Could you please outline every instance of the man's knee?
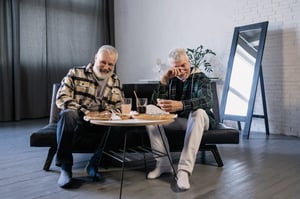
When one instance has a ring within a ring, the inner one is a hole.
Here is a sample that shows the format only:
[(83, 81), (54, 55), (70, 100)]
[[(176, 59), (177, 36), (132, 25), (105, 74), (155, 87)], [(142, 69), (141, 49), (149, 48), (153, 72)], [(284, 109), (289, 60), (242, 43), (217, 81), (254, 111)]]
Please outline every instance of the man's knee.
[(60, 118), (58, 119), (62, 119), (62, 118), (66, 120), (70, 120), (75, 119), (75, 120), (79, 119), (79, 115), (77, 111), (68, 109), (64, 110), (62, 110), (59, 115)]
[(202, 117), (200, 118), (204, 117), (207, 117), (207, 114), (205, 110), (201, 109), (197, 109), (197, 110), (193, 112), (193, 115), (197, 117)]
[(203, 109), (199, 109), (197, 110), (193, 113), (195, 118), (196, 118), (197, 121), (201, 122), (204, 126), (205, 129), (208, 129), (209, 125), (209, 118), (205, 110)]
[(75, 130), (75, 126), (77, 129), (78, 125), (81, 125), (81, 120), (77, 111), (66, 109), (68, 110), (62, 110), (60, 113), (58, 121), (58, 128), (62, 130), (61, 128), (65, 128), (63, 129), (66, 130), (70, 131), (71, 129), (74, 130)]

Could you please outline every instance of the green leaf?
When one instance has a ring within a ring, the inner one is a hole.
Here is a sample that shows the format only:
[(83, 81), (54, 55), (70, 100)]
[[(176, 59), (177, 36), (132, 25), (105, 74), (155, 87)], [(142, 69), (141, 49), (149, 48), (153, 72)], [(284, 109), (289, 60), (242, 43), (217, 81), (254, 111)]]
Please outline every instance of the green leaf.
[(191, 65), (195, 67), (199, 68), (202, 66), (204, 67), (205, 71), (210, 72), (214, 71), (212, 66), (205, 58), (205, 57), (207, 54), (216, 55), (216, 53), (210, 49), (204, 49), (204, 47), (205, 46), (201, 45), (194, 49), (188, 48), (187, 47), (186, 52), (190, 60)]

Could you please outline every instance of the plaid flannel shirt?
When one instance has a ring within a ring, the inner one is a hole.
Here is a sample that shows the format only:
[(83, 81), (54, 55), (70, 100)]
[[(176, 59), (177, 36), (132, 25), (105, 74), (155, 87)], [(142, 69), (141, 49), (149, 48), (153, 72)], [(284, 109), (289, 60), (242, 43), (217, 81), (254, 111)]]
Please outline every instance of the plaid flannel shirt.
[[(210, 124), (210, 128), (214, 128), (216, 124), (215, 118), (212, 112), (212, 108), (213, 98), (211, 88), (211, 84), (210, 80), (203, 72), (199, 72), (195, 69), (193, 69), (189, 77), (184, 81), (181, 99), (180, 99), (183, 103), (183, 110), (175, 113), (180, 117), (188, 118), (190, 112), (194, 111), (200, 108), (206, 111), (209, 117)], [(177, 85), (181, 80), (175, 77), (168, 81), (167, 85), (159, 84), (156, 90), (154, 90), (151, 101), (153, 104), (157, 104), (157, 98), (163, 99), (167, 99), (176, 100), (177, 88), (176, 90)]]
[[(62, 79), (61, 85), (57, 93), (56, 100), (56, 104), (58, 108), (63, 109), (71, 109), (81, 111), (85, 113), (89, 110), (90, 105), (95, 104), (97, 95), (97, 88), (98, 84), (93, 74), (92, 67), (94, 65), (90, 64), (87, 66), (77, 67), (70, 69), (67, 75)], [(99, 105), (98, 111), (111, 110), (120, 111), (121, 103), (121, 88), (120, 81), (115, 73), (110, 77), (109, 77), (103, 91), (103, 97)]]

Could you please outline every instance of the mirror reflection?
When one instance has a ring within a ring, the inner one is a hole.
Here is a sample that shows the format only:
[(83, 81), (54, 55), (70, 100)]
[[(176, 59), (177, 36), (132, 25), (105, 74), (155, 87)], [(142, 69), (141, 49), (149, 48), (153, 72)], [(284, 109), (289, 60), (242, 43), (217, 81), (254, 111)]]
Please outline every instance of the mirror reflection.
[(238, 36), (237, 44), (233, 62), (232, 69), (227, 98), (225, 109), (225, 114), (230, 115), (243, 116), (247, 116), (248, 106), (249, 101), (251, 93), (253, 75), (254, 75), (255, 64), (257, 55), (257, 49), (259, 45), (259, 41), (261, 32), (260, 28), (256, 29), (241, 31)]

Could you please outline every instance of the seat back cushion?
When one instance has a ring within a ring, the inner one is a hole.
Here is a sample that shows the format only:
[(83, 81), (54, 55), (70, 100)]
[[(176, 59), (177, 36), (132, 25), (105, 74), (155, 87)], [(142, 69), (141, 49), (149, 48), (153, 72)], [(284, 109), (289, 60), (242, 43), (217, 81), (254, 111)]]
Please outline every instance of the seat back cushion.
[(52, 96), (51, 103), (50, 114), (49, 118), (49, 122), (50, 124), (53, 123), (57, 123), (60, 110), (60, 109), (57, 108), (56, 103), (56, 95), (58, 90), (60, 86), (60, 83), (54, 83), (53, 86)]

